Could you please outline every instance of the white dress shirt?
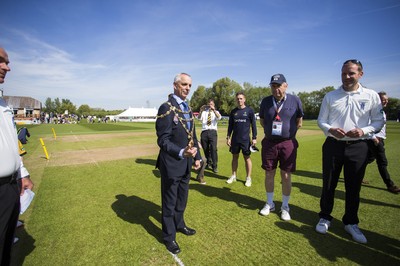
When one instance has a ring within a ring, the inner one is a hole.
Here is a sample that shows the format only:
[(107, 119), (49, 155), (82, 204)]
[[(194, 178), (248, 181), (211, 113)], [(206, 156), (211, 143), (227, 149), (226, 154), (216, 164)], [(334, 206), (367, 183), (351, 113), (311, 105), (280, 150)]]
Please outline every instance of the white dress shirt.
[[(222, 118), (220, 114), (217, 110), (213, 111), (209, 108), (206, 110), (202, 111), (200, 119), (202, 123), (202, 131), (207, 130), (217, 130), (217, 126), (218, 120), (220, 120)], [(211, 114), (211, 125), (208, 126), (207, 123), (209, 111)]]

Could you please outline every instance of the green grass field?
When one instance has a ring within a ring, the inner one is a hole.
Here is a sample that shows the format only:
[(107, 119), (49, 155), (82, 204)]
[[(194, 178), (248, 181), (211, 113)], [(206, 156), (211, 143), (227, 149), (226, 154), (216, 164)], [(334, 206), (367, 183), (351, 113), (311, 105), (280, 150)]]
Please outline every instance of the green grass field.
[[(35, 183), (35, 198), (29, 209), (20, 217), (26, 224), (16, 231), (20, 241), (14, 246), (13, 265), (174, 265), (179, 264), (165, 248), (161, 239), (160, 176), (155, 166), (158, 151), (153, 123), (119, 123), (113, 124), (49, 125), (29, 126), (31, 137), (25, 147), (28, 153), (23, 159)], [(364, 245), (355, 243), (344, 230), (341, 220), (344, 210), (344, 183), (339, 182), (333, 214), (335, 218), (327, 235), (320, 235), (313, 230), (318, 220), (319, 200), (322, 182), (321, 175), (321, 148), (324, 138), (315, 121), (305, 121), (304, 126), (299, 132), (298, 171), (292, 176), (293, 188), (290, 204), (292, 220), (288, 222), (281, 222), (278, 211), (265, 218), (257, 213), (265, 203), (264, 174), (259, 153), (252, 154), (253, 168), (253, 184), (251, 188), (244, 187), (245, 172), (242, 156), (239, 163), (238, 182), (229, 185), (224, 182), (230, 175), (231, 156), (225, 143), (226, 125), (219, 125), (219, 173), (206, 172), (207, 185), (201, 185), (194, 180), (195, 172), (190, 185), (188, 206), (185, 215), (187, 225), (196, 229), (197, 235), (189, 237), (178, 233), (177, 239), (182, 251), (178, 256), (180, 261), (187, 265), (400, 265), (400, 195), (389, 194), (379, 175), (375, 163), (368, 166), (366, 178), (370, 183), (362, 188), (359, 214), (361, 227), (369, 242)], [(399, 151), (400, 141), (400, 123), (389, 122), (386, 150), (389, 161), (389, 170), (395, 183), (400, 185)], [(123, 159), (113, 160), (113, 149), (128, 150), (154, 144), (153, 152), (145, 156), (129, 156)], [(275, 202), (279, 210), (281, 203), (281, 192), (280, 181), (276, 176), (275, 189)], [(93, 160), (87, 163), (68, 156), (73, 152), (81, 152)], [(47, 161), (38, 138), (43, 138), (50, 157)], [(259, 144), (263, 134), (259, 127)], [(58, 136), (56, 140), (53, 135), (52, 127)], [(96, 160), (109, 156), (107, 160)]]

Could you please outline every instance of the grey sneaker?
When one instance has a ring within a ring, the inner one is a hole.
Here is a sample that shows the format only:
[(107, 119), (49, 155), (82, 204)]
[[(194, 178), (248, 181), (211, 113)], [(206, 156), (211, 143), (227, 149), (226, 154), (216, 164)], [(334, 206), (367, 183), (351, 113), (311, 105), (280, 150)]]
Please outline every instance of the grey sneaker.
[(328, 229), (329, 228), (331, 223), (329, 222), (331, 221), (322, 218), (318, 221), (320, 222), (316, 225), (316, 228), (315, 228), (318, 233), (325, 234), (327, 233)]
[(357, 224), (347, 224), (349, 225), (345, 225), (345, 227), (344, 227), (346, 231), (347, 232), (352, 235), (353, 240), (359, 243), (363, 243), (363, 244), (367, 243), (367, 239), (366, 238), (359, 228)]

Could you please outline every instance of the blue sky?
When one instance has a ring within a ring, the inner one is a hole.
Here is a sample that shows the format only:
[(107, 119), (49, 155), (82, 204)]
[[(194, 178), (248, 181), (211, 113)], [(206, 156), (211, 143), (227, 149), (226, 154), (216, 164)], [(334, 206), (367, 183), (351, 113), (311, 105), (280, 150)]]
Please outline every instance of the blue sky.
[(361, 81), (364, 85), (377, 91), (386, 90), (390, 97), (400, 98), (400, 2), (396, 0), (327, 0), (323, 1), (317, 0), (252, 0), (244, 1), (234, 0), (172, 1), (150, 0), (74, 0), (64, 1), (42, 0), (2, 0), (0, 4), (0, 43), (9, 53), (11, 71), (2, 87), (5, 95), (31, 96), (45, 103), (46, 97), (70, 99), (78, 108), (81, 104), (108, 109), (124, 109), (130, 107), (158, 107), (172, 90), (173, 77), (180, 72), (191, 73), (193, 80), (192, 94), (200, 84), (209, 87), (218, 79), (228, 77), (240, 83), (247, 82), (259, 86), (268, 86), (270, 76), (276, 73), (284, 73), (289, 83), (288, 92), (313, 91), (328, 86), (341, 86), (340, 70), (343, 60), (357, 58), (364, 64), (364, 76)]

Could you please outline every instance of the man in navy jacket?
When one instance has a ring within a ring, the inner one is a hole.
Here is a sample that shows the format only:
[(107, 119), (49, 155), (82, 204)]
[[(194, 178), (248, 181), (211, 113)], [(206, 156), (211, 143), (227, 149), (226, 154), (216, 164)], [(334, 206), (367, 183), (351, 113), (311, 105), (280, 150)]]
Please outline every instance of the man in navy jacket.
[(196, 231), (186, 226), (184, 219), (184, 213), (187, 203), (190, 175), (191, 170), (193, 163), (193, 158), (195, 159), (194, 166), (196, 170), (200, 167), (201, 157), (198, 151), (198, 145), (194, 127), (195, 127), (192, 113), (185, 101), (190, 91), (192, 84), (191, 76), (185, 73), (182, 73), (175, 76), (174, 83), (174, 94), (170, 95), (168, 101), (162, 104), (159, 109), (156, 124), (157, 138), (157, 142), (160, 149), (156, 167), (160, 169), (161, 177), (162, 209), (162, 237), (168, 251), (174, 254), (180, 253), (180, 248), (175, 239), (177, 231), (187, 235), (194, 235)]

